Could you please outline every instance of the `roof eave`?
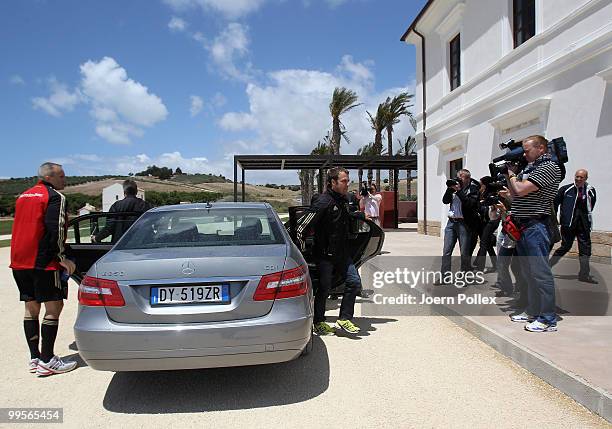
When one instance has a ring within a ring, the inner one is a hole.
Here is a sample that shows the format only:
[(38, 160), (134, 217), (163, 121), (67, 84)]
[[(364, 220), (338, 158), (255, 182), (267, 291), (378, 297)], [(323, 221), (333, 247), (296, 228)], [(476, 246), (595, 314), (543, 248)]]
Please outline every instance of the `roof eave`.
[(400, 41), (405, 42), (406, 42), (409, 35), (415, 28), (417, 24), (421, 18), (427, 11), (431, 5), (435, 0), (428, 0), (428, 1), (416, 17), (402, 36), (401, 35)]

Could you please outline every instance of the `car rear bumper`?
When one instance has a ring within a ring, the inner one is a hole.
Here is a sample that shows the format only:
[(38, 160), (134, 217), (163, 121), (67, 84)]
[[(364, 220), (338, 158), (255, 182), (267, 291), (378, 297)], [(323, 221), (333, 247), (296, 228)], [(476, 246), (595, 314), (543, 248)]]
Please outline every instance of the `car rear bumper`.
[[(116, 323), (109, 319), (104, 308), (80, 306), (74, 329), (76, 341), (80, 355), (92, 369), (111, 371), (138, 371), (225, 367), (274, 363), (288, 361), (297, 357), (310, 341), (313, 314), (309, 311), (294, 311), (304, 307), (302, 300), (289, 299), (276, 301), (271, 312), (263, 317), (227, 322), (173, 325)], [(301, 317), (289, 316), (300, 313)]]

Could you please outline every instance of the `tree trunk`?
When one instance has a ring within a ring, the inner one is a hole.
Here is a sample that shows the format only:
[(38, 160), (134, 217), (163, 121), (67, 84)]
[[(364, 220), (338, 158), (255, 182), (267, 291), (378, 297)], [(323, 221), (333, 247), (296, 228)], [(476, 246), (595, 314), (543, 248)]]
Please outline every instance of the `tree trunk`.
[(359, 179), (358, 186), (358, 191), (361, 187), (361, 186), (363, 179), (363, 169), (359, 169), (358, 172), (358, 181)]
[[(372, 184), (373, 180), (373, 171), (370, 167), (370, 169), (368, 169), (368, 175), (367, 173), (368, 181), (368, 186), (370, 186)], [(379, 188), (378, 190), (380, 190)]]
[(334, 156), (335, 155), (339, 155), (340, 153), (340, 141), (341, 137), (340, 122), (339, 118), (333, 118), (332, 140), (331, 144)]
[[(382, 130), (376, 130), (375, 137), (374, 145), (373, 147), (375, 154), (375, 156), (380, 156), (382, 151)], [(376, 184), (377, 188), (379, 191), (381, 190), (380, 185), (380, 169), (377, 169), (376, 174)]]
[[(392, 146), (393, 139), (392, 141), (393, 127), (389, 126), (385, 129), (387, 130), (388, 148), (388, 156), (392, 156), (393, 154), (393, 144)], [(389, 189), (392, 190), (394, 189), (394, 176), (393, 169), (390, 169), (388, 174), (389, 180)]]
[(309, 205), (313, 195), (313, 188), (314, 170), (300, 170), (299, 174), (300, 182), (300, 188), (302, 201), (302, 205)]
[(411, 174), (411, 170), (407, 169), (406, 172), (407, 176), (406, 181), (407, 181), (406, 190), (406, 195), (408, 199), (411, 195), (411, 179), (412, 181)]

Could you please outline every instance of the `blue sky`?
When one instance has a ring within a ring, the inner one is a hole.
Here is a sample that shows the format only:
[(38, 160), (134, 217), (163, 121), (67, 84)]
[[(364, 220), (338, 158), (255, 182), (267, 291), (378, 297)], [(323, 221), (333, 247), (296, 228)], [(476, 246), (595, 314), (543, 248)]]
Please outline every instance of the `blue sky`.
[[(40, 163), (50, 159), (64, 164), (67, 175), (128, 174), (154, 164), (196, 172), (231, 175), (233, 153), (308, 153), (331, 127), (328, 106), (334, 86), (345, 86), (357, 92), (363, 104), (343, 117), (352, 144), (343, 143), (342, 153), (352, 153), (374, 139), (366, 119), (366, 110), (373, 111), (387, 96), (414, 89), (414, 48), (398, 40), (426, 0), (171, 0), (89, 1), (4, 0), (0, 4), (0, 95), (0, 134), (4, 156), (0, 177), (32, 176)], [(279, 181), (296, 182), (295, 174), (252, 173), (246, 178), (256, 182)], [(412, 132), (407, 120), (396, 127), (396, 137), (405, 138)]]

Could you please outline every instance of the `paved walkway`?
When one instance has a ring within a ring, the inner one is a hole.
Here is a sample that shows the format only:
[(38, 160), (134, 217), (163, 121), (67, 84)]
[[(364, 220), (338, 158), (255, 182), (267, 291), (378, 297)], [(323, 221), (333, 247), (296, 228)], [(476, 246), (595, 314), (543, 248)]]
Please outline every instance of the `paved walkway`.
[[(599, 286), (577, 282), (578, 260), (566, 258), (562, 260), (554, 269), (559, 315), (558, 332), (538, 334), (525, 331), (522, 324), (510, 323), (508, 315), (514, 312), (513, 301), (507, 298), (497, 298), (497, 305), (435, 307), (460, 325), (528, 369), (565, 392), (584, 405), (612, 421), (612, 285), (612, 265), (592, 262), (592, 272), (599, 281)], [(441, 253), (443, 242), (441, 238), (417, 234), (414, 224), (397, 231), (387, 231), (382, 255), (374, 259), (361, 271), (374, 270), (391, 271), (402, 265), (397, 263), (407, 256), (418, 257), (404, 260), (409, 267), (412, 259), (418, 266), (424, 257), (428, 268), (439, 268), (438, 258)], [(496, 273), (485, 275), (488, 282), (486, 285), (468, 288), (466, 293), (476, 293), (493, 298), (495, 290), (489, 286), (496, 281)], [(426, 292), (431, 293), (433, 286), (419, 285)]]

